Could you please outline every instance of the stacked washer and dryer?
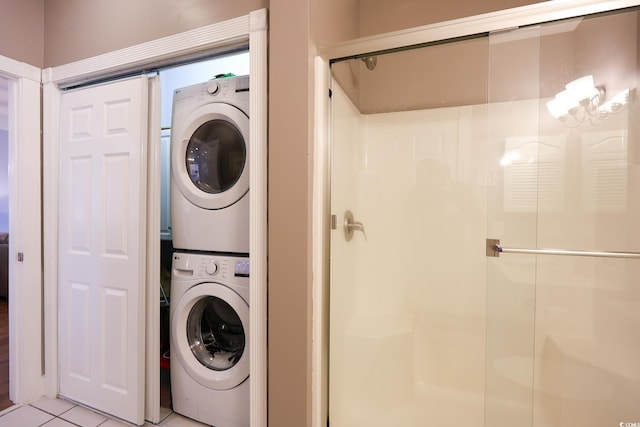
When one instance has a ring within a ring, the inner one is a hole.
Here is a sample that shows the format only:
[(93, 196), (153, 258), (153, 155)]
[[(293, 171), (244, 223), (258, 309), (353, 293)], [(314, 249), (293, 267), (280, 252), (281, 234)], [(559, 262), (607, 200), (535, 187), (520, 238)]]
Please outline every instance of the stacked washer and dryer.
[(249, 427), (249, 116), (249, 76), (216, 79), (175, 90), (173, 101), (171, 145), (171, 213), (174, 252), (172, 263), (170, 325), (172, 407), (175, 412), (215, 427)]

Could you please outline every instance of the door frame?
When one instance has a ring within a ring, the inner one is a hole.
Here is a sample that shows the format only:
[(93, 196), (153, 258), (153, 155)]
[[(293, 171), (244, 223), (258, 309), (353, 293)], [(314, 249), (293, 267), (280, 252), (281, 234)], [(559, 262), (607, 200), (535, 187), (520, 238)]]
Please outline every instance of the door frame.
[[(45, 356), (46, 378), (44, 392), (48, 397), (56, 397), (58, 390), (57, 298), (58, 294), (58, 161), (58, 122), (61, 90), (72, 85), (113, 77), (129, 72), (140, 72), (149, 66), (156, 69), (162, 64), (169, 64), (177, 59), (196, 58), (204, 52), (222, 51), (248, 45), (250, 57), (250, 188), (250, 252), (252, 267), (250, 282), (250, 366), (251, 386), (250, 417), (252, 427), (267, 426), (267, 334), (266, 321), (267, 293), (266, 289), (267, 255), (267, 39), (268, 20), (266, 9), (260, 9), (243, 16), (138, 45), (75, 62), (43, 70), (44, 97), (43, 104), (44, 118), (43, 129), (44, 139), (43, 162), (44, 189), (43, 193), (44, 231), (44, 250), (47, 255), (44, 261), (45, 339), (47, 350)], [(153, 422), (159, 422), (159, 359), (157, 350), (159, 346), (159, 309), (160, 293), (158, 282), (148, 280), (146, 286), (147, 321), (146, 364), (146, 401), (145, 418)], [(159, 178), (149, 177), (148, 191), (155, 210), (160, 212), (159, 189)], [(159, 257), (148, 256), (147, 271), (160, 271)], [(159, 235), (159, 214), (149, 218), (148, 230)], [(149, 171), (157, 173), (159, 157), (149, 152)], [(149, 245), (147, 251), (157, 250)]]
[[(5, 57), (0, 55), (0, 74), (9, 79), (9, 205), (9, 326), (9, 398), (18, 404), (30, 402), (40, 397), (44, 392), (43, 370), (44, 341), (30, 337), (41, 337), (43, 325), (42, 304), (43, 284), (42, 280), (41, 205), (41, 176), (40, 169), (41, 147), (40, 124), (40, 68)], [(16, 257), (18, 252), (24, 253), (24, 262), (17, 262)]]
[(331, 186), (331, 115), (330, 91), (331, 73), (330, 65), (333, 61), (341, 59), (357, 59), (414, 45), (434, 43), (455, 38), (486, 33), (557, 20), (616, 10), (640, 5), (640, 0), (576, 0), (559, 2), (550, 1), (402, 30), (350, 40), (319, 49), (314, 61), (315, 128), (313, 137), (314, 169), (312, 220), (312, 267), (313, 271), (312, 292), (313, 298), (312, 315), (311, 398), (312, 406), (311, 427), (322, 427), (328, 424), (329, 416), (328, 400), (329, 396), (329, 306), (330, 277), (329, 273), (331, 212), (330, 190)]

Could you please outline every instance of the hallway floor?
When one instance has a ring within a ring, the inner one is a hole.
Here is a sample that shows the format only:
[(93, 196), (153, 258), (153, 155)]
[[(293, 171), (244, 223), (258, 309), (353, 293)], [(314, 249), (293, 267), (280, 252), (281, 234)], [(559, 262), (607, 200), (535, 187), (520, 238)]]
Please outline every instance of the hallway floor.
[[(0, 427), (106, 427), (131, 426), (133, 425), (110, 417), (104, 414), (90, 410), (84, 407), (63, 399), (52, 399), (44, 397), (29, 405), (14, 406), (0, 412)], [(158, 425), (164, 427), (201, 427), (205, 425), (166, 410), (162, 421)], [(144, 426), (152, 426), (155, 424), (145, 423)]]
[(8, 316), (8, 300), (0, 297), (0, 411), (12, 406), (13, 403), (9, 400), (9, 339)]

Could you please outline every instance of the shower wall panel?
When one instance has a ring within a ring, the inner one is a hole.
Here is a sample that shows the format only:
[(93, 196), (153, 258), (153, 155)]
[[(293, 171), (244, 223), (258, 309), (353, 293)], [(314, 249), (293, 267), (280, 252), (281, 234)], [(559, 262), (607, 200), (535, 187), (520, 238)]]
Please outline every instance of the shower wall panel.
[[(344, 93), (334, 90), (334, 136), (333, 171), (346, 170), (350, 174), (339, 182), (344, 189), (332, 187), (332, 192), (339, 192), (337, 200), (332, 196), (332, 205), (349, 200), (345, 205), (364, 226), (365, 233), (357, 232), (349, 244), (335, 234), (331, 242), (354, 269), (347, 272), (341, 260), (337, 273), (354, 281), (331, 288), (331, 423), (337, 425), (361, 426), (483, 425), (484, 403), (485, 329), (485, 299), (486, 279), (483, 241), (486, 233), (486, 106), (469, 106), (380, 114), (360, 115), (354, 107), (345, 110)], [(332, 213), (338, 213), (341, 225), (341, 209), (332, 206)], [(349, 162), (341, 166), (334, 162)]]
[[(344, 402), (352, 403), (348, 398), (352, 386), (350, 374), (350, 367), (359, 363), (352, 352), (345, 351), (349, 343), (346, 331), (351, 318), (351, 311), (360, 304), (358, 294), (363, 293), (363, 284), (358, 281), (355, 260), (356, 254), (362, 244), (357, 238), (350, 243), (340, 236), (331, 240), (331, 257), (330, 282), (341, 284), (330, 289), (330, 342), (331, 362), (329, 366), (331, 392), (329, 398), (330, 411), (337, 419), (344, 418), (342, 414), (348, 407)], [(341, 88), (337, 84), (333, 84), (332, 110), (333, 110), (331, 167), (333, 179), (331, 185), (331, 212), (339, 217), (338, 222), (341, 222), (345, 211), (354, 208), (352, 201), (355, 196), (357, 173), (362, 122), (360, 114)], [(340, 226), (338, 232), (343, 231)]]

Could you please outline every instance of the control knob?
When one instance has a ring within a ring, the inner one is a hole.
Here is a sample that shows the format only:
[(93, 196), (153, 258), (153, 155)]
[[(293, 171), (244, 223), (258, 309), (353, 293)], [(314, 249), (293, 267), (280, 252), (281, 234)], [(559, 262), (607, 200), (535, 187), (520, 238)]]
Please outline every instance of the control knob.
[(206, 273), (210, 275), (214, 275), (218, 270), (218, 265), (215, 261), (211, 261), (213, 262), (208, 263), (205, 268)]
[(212, 82), (208, 84), (206, 88), (208, 93), (212, 95), (216, 94), (219, 90), (219, 84), (216, 82)]

